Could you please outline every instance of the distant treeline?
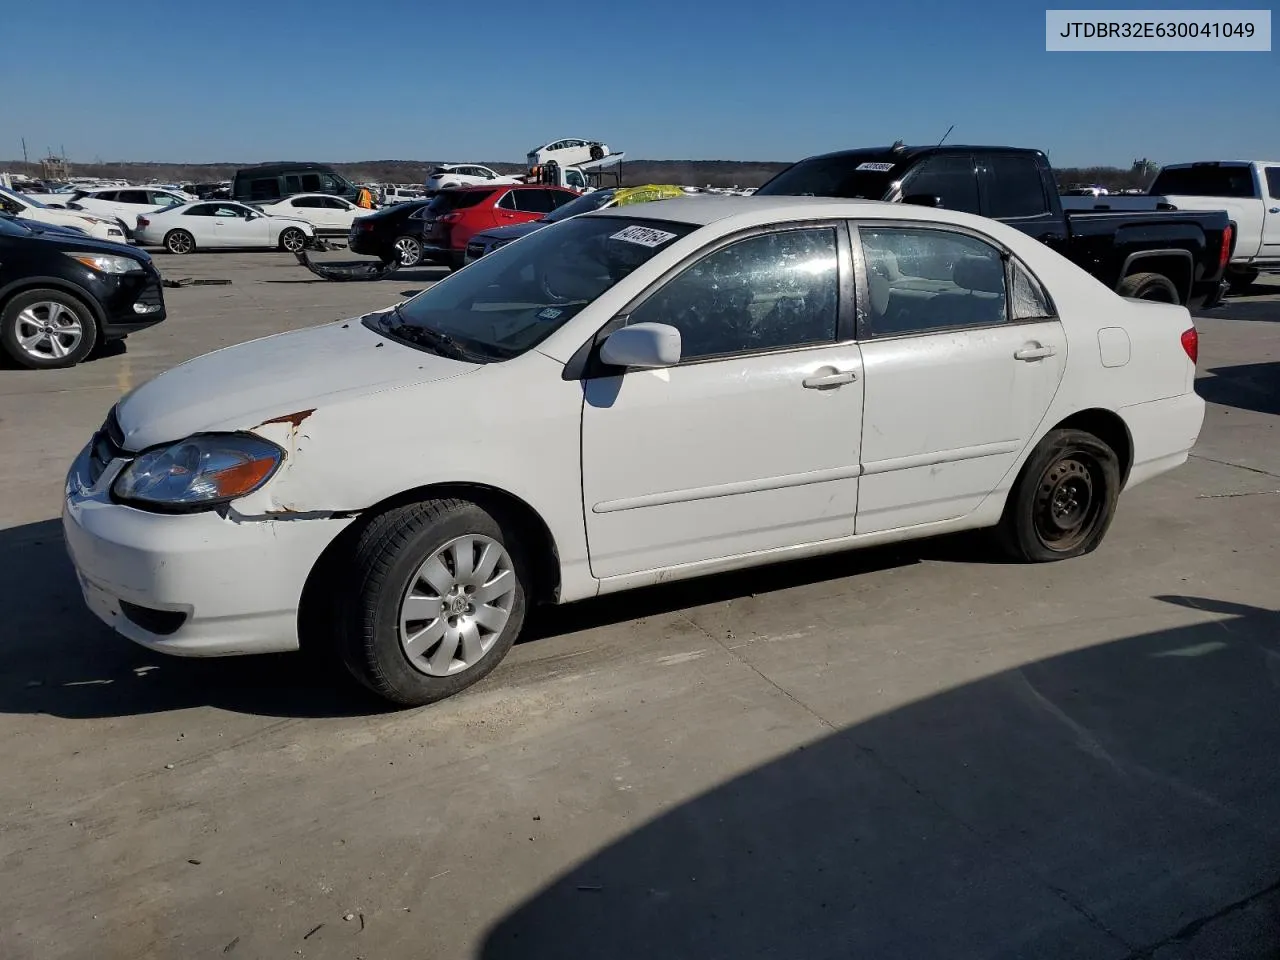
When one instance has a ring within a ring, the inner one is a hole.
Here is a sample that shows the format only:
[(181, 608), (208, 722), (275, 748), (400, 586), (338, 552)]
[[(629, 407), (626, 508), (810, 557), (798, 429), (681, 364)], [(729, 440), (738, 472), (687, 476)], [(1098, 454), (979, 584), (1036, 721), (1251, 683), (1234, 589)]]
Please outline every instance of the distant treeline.
[[(666, 183), (695, 186), (742, 187), (758, 186), (788, 165), (780, 162), (667, 160), (623, 160), (623, 180), (625, 184)], [(72, 165), (71, 175), (143, 182), (150, 180), (165, 182), (210, 182), (230, 179), (236, 170), (249, 164), (222, 163), (210, 164), (190, 164), (118, 162), (114, 163), (77, 163)], [(422, 184), (438, 162), (386, 160), (330, 164), (334, 169), (355, 182)], [(1131, 168), (1106, 167), (1062, 168), (1056, 169), (1060, 188), (1076, 184), (1097, 184), (1113, 189), (1147, 187), (1154, 175), (1154, 167), (1140, 167), (1136, 164)], [(39, 176), (39, 165), (0, 161), (0, 169)], [(490, 162), (485, 164), (501, 174), (516, 174), (525, 172), (523, 164)]]

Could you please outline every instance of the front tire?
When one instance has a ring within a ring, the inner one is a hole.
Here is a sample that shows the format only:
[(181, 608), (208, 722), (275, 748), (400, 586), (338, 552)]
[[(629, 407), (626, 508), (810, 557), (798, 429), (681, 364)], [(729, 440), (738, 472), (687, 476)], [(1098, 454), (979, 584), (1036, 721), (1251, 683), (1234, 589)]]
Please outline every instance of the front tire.
[(1171, 280), (1162, 274), (1148, 272), (1130, 275), (1122, 280), (1116, 291), (1120, 296), (1163, 303), (1180, 304), (1181, 299), (1177, 289)]
[(283, 230), (279, 237), (279, 248), (284, 251), (295, 254), (303, 250), (306, 246), (307, 238), (304, 232), (298, 228), (290, 227)]
[(97, 322), (86, 305), (73, 296), (60, 290), (42, 288), (24, 292), (12, 298), (0, 313), (0, 343), (8, 355), (20, 365), (29, 369), (54, 369), (74, 366), (90, 354), (98, 340)]
[(523, 626), (527, 600), (528, 570), (517, 529), (469, 500), (431, 500), (394, 509), (373, 519), (355, 542), (344, 594), (339, 598), (336, 642), (348, 670), (360, 682), (385, 699), (403, 706), (425, 705), (452, 696), (486, 676), (507, 654)]
[(394, 242), (394, 247), (400, 260), (401, 267), (415, 267), (422, 261), (422, 246), (416, 238), (409, 236), (401, 236)]
[(1120, 489), (1121, 467), (1113, 449), (1093, 434), (1073, 429), (1055, 429), (1045, 436), (1026, 463), (1006, 505), (998, 533), (1007, 552), (1015, 559), (1030, 562), (1046, 562), (1072, 558), (1092, 552), (1101, 542), (1112, 522)]
[(165, 248), (170, 254), (183, 255), (192, 253), (197, 248), (193, 236), (187, 230), (175, 229), (166, 234), (163, 242)]

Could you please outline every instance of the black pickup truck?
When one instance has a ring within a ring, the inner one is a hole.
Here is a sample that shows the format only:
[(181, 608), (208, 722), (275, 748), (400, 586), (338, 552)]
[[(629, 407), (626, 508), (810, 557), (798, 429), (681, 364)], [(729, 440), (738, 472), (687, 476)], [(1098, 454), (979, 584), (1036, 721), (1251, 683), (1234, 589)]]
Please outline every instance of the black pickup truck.
[(908, 147), (896, 144), (892, 147), (851, 150), (806, 158), (781, 171), (756, 192), (756, 196), (810, 195), (904, 202), (970, 212), (1002, 221), (1040, 240), (1124, 296), (1208, 308), (1218, 305), (1225, 291), (1224, 270), (1232, 251), (1234, 229), (1226, 211), (1180, 211), (1165, 202), (1153, 210), (1106, 210), (1107, 203), (1070, 203), (1065, 210), (1048, 159), (1042, 151), (1020, 148), (981, 146), (940, 146)]

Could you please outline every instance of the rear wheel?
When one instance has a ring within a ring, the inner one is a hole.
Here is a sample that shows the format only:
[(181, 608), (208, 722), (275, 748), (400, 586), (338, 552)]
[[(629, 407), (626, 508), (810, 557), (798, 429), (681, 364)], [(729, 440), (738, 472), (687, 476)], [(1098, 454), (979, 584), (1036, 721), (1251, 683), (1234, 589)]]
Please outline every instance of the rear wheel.
[(96, 323), (87, 306), (71, 295), (57, 289), (36, 289), (19, 294), (11, 299), (0, 313), (0, 342), (6, 353), (22, 366), (32, 369), (62, 368), (74, 366), (90, 354), (99, 338)]
[(416, 238), (409, 236), (400, 236), (395, 242), (394, 246), (397, 252), (402, 267), (411, 267), (416, 266), (422, 261), (422, 248), (420, 243)]
[(163, 242), (166, 250), (171, 254), (180, 255), (191, 254), (196, 248), (194, 237), (187, 230), (175, 229), (166, 234)]
[(301, 229), (290, 227), (282, 231), (279, 237), (279, 248), (285, 251), (296, 254), (305, 248), (307, 239), (305, 234)]
[(1120, 296), (1163, 303), (1177, 304), (1181, 302), (1177, 288), (1168, 277), (1157, 273), (1139, 273), (1123, 278), (1116, 291)]
[(433, 500), (396, 508), (373, 519), (355, 542), (343, 594), (339, 597), (335, 640), (349, 671), (358, 681), (389, 701), (406, 706), (423, 705), (451, 696), (486, 676), (506, 655), (522, 627), (526, 606), (527, 564), (517, 528), (472, 502), (460, 500)]
[(1079, 556), (1093, 551), (1100, 544), (1113, 518), (1120, 488), (1120, 464), (1113, 449), (1091, 433), (1072, 429), (1056, 429), (1047, 434), (1029, 458), (1007, 503), (999, 532), (1006, 550), (1016, 559), (1033, 562), (1046, 562)]

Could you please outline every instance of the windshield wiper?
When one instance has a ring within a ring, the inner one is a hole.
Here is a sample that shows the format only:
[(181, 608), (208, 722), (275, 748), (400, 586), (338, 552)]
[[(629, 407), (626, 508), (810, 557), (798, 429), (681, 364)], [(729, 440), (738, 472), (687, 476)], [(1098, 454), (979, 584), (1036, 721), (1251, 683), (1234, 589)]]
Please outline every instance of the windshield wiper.
[(462, 345), (458, 340), (443, 332), (424, 326), (413, 325), (406, 322), (398, 305), (392, 309), (392, 313), (400, 322), (395, 328), (385, 323), (388, 334), (429, 348), (441, 355), (470, 362), (488, 362), (488, 358)]

